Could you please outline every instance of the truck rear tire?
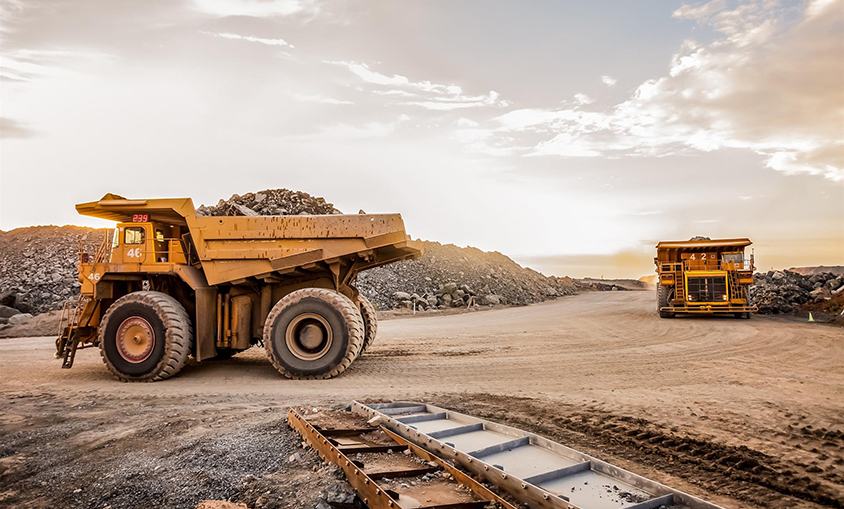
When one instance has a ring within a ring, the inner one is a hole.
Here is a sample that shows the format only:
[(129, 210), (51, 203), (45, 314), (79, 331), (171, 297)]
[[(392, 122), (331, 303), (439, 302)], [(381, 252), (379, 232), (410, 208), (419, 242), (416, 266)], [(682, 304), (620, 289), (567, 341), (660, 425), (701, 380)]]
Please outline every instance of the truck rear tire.
[(362, 355), (375, 340), (378, 326), (376, 310), (370, 301), (362, 295), (359, 295), (360, 305), (360, 310), (364, 324), (364, 341), (361, 353)]
[(662, 311), (661, 308), (666, 307), (670, 305), (669, 295), (670, 295), (673, 289), (665, 285), (663, 285), (658, 282), (657, 285), (657, 308), (660, 318), (673, 318), (675, 315), (675, 313), (667, 311)]
[(317, 288), (307, 288), (292, 292), (277, 302), (270, 312), (265, 322), (263, 340), (270, 362), (285, 377), (293, 379), (325, 379), (334, 377), (346, 370), (361, 352), (364, 340), (364, 321), (356, 305), (348, 297), (332, 290)]
[(171, 296), (155, 291), (139, 291), (121, 297), (108, 308), (101, 322), (98, 333), (101, 356), (108, 370), (119, 380), (127, 382), (146, 382), (162, 380), (173, 376), (183, 369), (192, 350), (193, 336), (192, 324), (183, 306)]

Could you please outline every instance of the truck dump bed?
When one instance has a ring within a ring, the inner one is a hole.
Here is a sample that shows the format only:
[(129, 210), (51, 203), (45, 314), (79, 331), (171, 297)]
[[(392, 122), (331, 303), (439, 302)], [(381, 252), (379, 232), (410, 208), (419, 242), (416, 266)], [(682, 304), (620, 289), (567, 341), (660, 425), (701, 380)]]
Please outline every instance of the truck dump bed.
[(140, 215), (164, 224), (180, 227), (182, 240), (187, 259), (201, 264), (209, 285), (228, 283), (252, 277), (264, 279), (303, 272), (318, 263), (333, 264), (355, 263), (354, 272), (421, 255), (423, 242), (408, 239), (400, 214), (372, 214), (305, 216), (197, 216), (192, 200), (188, 198), (132, 200), (109, 194), (101, 200), (77, 205), (77, 211), (81, 214), (121, 222), (131, 222)]

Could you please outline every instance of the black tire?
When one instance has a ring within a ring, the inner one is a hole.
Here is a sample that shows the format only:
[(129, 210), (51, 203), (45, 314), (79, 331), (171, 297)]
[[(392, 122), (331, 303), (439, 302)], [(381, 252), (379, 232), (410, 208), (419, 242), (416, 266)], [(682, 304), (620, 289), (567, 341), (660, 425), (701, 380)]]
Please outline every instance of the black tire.
[[(270, 312), (264, 326), (263, 341), (269, 358), (274, 367), (285, 377), (293, 379), (325, 379), (334, 377), (344, 372), (361, 352), (364, 339), (364, 323), (360, 312), (355, 304), (347, 297), (332, 290), (317, 288), (308, 288), (292, 292), (277, 302)], [(313, 336), (308, 335), (307, 341), (302, 339), (311, 331), (316, 331)], [(315, 346), (309, 347), (312, 336)]]
[(673, 287), (663, 285), (658, 282), (657, 291), (657, 308), (660, 318), (673, 318), (676, 313), (661, 310), (662, 307), (666, 307), (670, 305), (670, 296), (673, 292)]
[[(121, 297), (110, 306), (103, 317), (98, 333), (99, 345), (102, 359), (109, 371), (119, 380), (127, 382), (146, 382), (163, 380), (173, 376), (183, 369), (192, 350), (193, 336), (192, 324), (183, 306), (171, 296), (159, 292), (147, 291), (139, 291)], [(131, 332), (132, 327), (149, 332), (146, 343), (137, 343), (132, 348), (147, 349), (135, 355), (126, 351), (126, 346), (131, 344), (127, 339), (127, 333)], [(117, 333), (123, 330), (119, 339)]]
[(376, 311), (372, 303), (367, 298), (362, 295), (359, 295), (360, 311), (364, 324), (364, 343), (361, 351), (361, 355), (372, 345), (376, 337), (378, 325)]

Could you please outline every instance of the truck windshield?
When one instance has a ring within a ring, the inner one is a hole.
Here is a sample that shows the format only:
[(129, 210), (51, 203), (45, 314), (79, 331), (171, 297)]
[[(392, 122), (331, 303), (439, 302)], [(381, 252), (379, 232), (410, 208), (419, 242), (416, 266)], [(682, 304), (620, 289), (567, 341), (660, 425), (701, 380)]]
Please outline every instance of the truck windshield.
[(124, 244), (128, 245), (135, 244), (143, 244), (145, 241), (145, 229), (142, 227), (125, 227)]

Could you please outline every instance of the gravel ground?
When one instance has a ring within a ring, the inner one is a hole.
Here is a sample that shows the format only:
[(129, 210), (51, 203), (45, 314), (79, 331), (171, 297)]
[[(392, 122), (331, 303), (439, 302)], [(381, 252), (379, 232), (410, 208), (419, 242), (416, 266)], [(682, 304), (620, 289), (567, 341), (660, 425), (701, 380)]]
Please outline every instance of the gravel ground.
[(345, 407), (352, 399), (393, 398), (423, 400), (529, 429), (652, 479), (729, 508), (802, 508), (841, 507), (844, 493), (844, 329), (787, 318), (687, 317), (664, 321), (655, 316), (653, 292), (593, 292), (535, 305), (441, 316), (419, 316), (382, 321), (374, 347), (339, 378), (319, 382), (283, 380), (257, 347), (229, 360), (189, 365), (178, 377), (154, 384), (122, 384), (109, 377), (96, 350), (82, 350), (72, 370), (61, 370), (53, 356), (52, 338), (3, 339), (0, 349), (0, 507), (189, 507), (203, 499), (229, 499), (254, 507), (312, 508), (326, 498), (342, 496), (346, 485), (332, 469), (320, 469), (318, 461), (285, 426), (285, 408), (296, 405)]

